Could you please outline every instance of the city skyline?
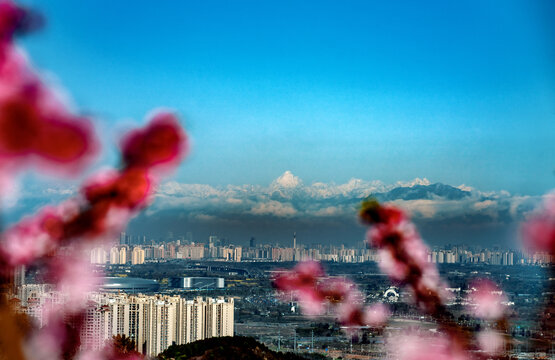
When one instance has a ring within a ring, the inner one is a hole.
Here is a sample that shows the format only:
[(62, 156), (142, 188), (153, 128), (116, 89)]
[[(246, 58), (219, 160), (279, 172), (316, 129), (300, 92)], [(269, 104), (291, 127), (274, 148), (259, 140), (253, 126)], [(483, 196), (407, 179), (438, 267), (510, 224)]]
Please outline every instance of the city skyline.
[[(205, 239), (195, 239), (191, 231), (184, 235), (169, 232), (165, 238), (154, 239), (143, 235), (134, 235), (121, 231), (117, 245), (101, 246), (90, 249), (90, 263), (100, 265), (137, 265), (178, 260), (190, 261), (241, 262), (296, 262), (309, 260), (342, 263), (381, 263), (379, 252), (367, 246), (366, 241), (355, 245), (310, 243), (298, 244), (295, 232), (289, 244), (273, 244), (261, 242), (252, 237), (247, 245), (243, 242), (236, 242), (213, 235)], [(471, 246), (464, 244), (449, 244), (441, 246), (427, 247), (427, 263), (510, 265), (544, 265), (553, 263), (553, 257), (547, 252), (516, 249), (497, 245), (483, 244)]]

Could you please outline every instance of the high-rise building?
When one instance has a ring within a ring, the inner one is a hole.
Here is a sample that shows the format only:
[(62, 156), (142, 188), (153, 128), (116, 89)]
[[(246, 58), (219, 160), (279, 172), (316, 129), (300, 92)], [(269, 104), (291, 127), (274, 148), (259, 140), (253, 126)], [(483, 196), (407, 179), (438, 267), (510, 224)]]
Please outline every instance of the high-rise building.
[(119, 252), (118, 248), (114, 246), (110, 250), (110, 258), (109, 260), (110, 264), (119, 264)]
[(133, 248), (132, 255), (132, 264), (135, 265), (139, 264), (143, 264), (145, 260), (145, 252), (141, 247), (137, 246)]
[(91, 250), (91, 258), (90, 260), (92, 264), (104, 264), (106, 263), (108, 259), (107, 260), (108, 255), (104, 247), (96, 247)]
[(127, 250), (125, 246), (122, 246), (119, 250), (119, 264), (125, 265), (127, 262)]
[(125, 232), (121, 232), (120, 235), (119, 243), (120, 245), (124, 245), (127, 244), (127, 237)]
[(96, 349), (100, 348), (105, 341), (118, 334), (127, 336), (134, 340), (136, 345), (136, 350), (150, 356), (155, 356), (173, 344), (182, 344), (211, 337), (228, 336), (233, 336), (234, 310), (234, 300), (221, 297), (216, 299), (199, 297), (189, 300), (176, 296), (159, 295), (149, 296), (140, 294), (136, 295), (99, 293), (91, 295), (92, 306), (87, 312), (87, 320), (84, 325), (83, 346), (87, 348)]

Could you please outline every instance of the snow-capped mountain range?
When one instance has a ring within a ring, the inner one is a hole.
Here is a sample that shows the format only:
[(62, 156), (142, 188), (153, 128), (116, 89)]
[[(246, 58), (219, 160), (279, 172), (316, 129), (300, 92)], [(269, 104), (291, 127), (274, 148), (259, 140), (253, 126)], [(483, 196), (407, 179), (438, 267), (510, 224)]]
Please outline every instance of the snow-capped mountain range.
[(287, 217), (301, 216), (316, 217), (327, 217), (332, 216), (351, 217), (356, 216), (356, 208), (361, 201), (369, 196), (374, 197), (381, 201), (392, 202), (404, 207), (417, 219), (423, 219), (435, 217), (448, 217), (475, 214), (485, 214), (496, 220), (503, 218), (517, 219), (534, 207), (539, 199), (528, 196), (514, 196), (505, 191), (485, 193), (464, 185), (454, 186), (438, 183), (432, 183), (426, 178), (392, 184), (386, 184), (380, 181), (367, 181), (359, 179), (352, 179), (343, 184), (317, 182), (305, 185), (302, 180), (287, 170), (268, 186), (250, 185), (232, 185), (217, 187), (201, 184), (184, 184), (173, 181), (162, 184), (157, 191), (155, 202), (147, 211), (148, 216), (169, 209), (189, 211), (187, 216), (206, 215), (215, 216), (229, 214), (240, 215)]

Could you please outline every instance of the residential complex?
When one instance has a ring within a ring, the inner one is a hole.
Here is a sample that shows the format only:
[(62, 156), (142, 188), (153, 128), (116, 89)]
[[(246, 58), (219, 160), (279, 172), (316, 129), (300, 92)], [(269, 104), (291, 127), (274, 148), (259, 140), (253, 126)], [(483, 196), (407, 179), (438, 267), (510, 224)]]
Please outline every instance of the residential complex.
[[(187, 299), (179, 296), (114, 293), (90, 293), (89, 303), (83, 328), (81, 345), (83, 349), (100, 349), (115, 335), (125, 335), (135, 341), (137, 351), (151, 356), (155, 356), (173, 344), (183, 344), (207, 338), (234, 335), (234, 298), (201, 298)], [(21, 286), (17, 295), (21, 303), (20, 309), (34, 320), (40, 328), (48, 324), (48, 313), (57, 306), (63, 306), (64, 295), (51, 289), (50, 285), (40, 284), (31, 284)]]

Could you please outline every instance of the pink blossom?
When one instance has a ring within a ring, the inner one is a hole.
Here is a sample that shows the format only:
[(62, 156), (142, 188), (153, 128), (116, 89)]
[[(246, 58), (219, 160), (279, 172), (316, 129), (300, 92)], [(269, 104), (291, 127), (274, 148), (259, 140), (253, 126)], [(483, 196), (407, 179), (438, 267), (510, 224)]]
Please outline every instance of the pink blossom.
[(426, 247), (414, 225), (403, 211), (390, 204), (383, 205), (374, 200), (363, 201), (359, 215), (361, 220), (371, 226), (367, 233), (368, 244), (377, 248), (380, 259), (379, 268), (394, 281), (406, 286), (413, 294), (418, 305), (427, 312), (433, 314), (440, 310), (444, 298), (441, 289), (443, 284), (440, 280), (435, 266), (427, 262), (428, 247)]
[(9, 265), (14, 266), (28, 264), (38, 258), (56, 249), (57, 245), (57, 241), (50, 235), (44, 225), (44, 220), (51, 216), (54, 216), (52, 208), (45, 208), (41, 214), (34, 218), (25, 218), (19, 223), (4, 233), (3, 241), (0, 245), (0, 253), (2, 258), (6, 260)]
[(153, 183), (147, 168), (140, 168), (135, 167), (131, 168), (127, 168), (118, 173), (112, 173), (111, 176), (107, 174), (101, 178), (99, 177), (95, 178), (94, 182), (90, 181), (83, 187), (83, 194), (87, 201), (93, 205), (104, 203), (110, 206), (114, 206), (134, 210), (145, 206), (148, 201), (148, 197), (152, 191)]
[(324, 275), (323, 269), (319, 263), (314, 261), (304, 261), (299, 263), (291, 270), (283, 272), (275, 276), (272, 282), (273, 286), (282, 291), (292, 291), (292, 293), (300, 304), (303, 312), (308, 316), (313, 316), (320, 315), (324, 309), (324, 302), (325, 298), (317, 288), (317, 283), (320, 277)]
[(533, 250), (549, 252), (551, 255), (555, 255), (555, 192), (547, 195), (543, 205), (543, 210), (542, 210), (531, 217), (527, 222), (522, 225), (522, 236), (526, 247), (527, 247)]
[[(104, 172), (91, 178), (83, 187), (81, 191), (82, 198), (77, 198), (69, 201), (57, 208), (47, 207), (34, 217), (26, 219), (6, 232), (5, 241), (0, 247), (0, 254), (10, 266), (29, 263), (56, 249), (60, 244), (83, 237), (92, 240), (101, 240), (118, 232), (123, 228), (129, 219), (148, 204), (154, 190), (154, 183), (149, 168), (135, 166), (116, 171)], [(310, 272), (314, 269), (314, 264), (308, 264), (299, 267), (298, 280), (304, 281), (311, 276)], [(178, 138), (180, 142), (186, 138)], [(174, 143), (177, 147), (181, 146)]]
[(338, 322), (343, 326), (349, 328), (362, 326), (367, 325), (364, 323), (365, 317), (365, 313), (362, 304), (358, 304), (350, 302), (343, 302), (337, 306), (336, 314)]
[(504, 347), (504, 340), (502, 336), (499, 332), (492, 330), (485, 330), (480, 332), (477, 336), (478, 343), (480, 348), (485, 352), (491, 355), (495, 355), (500, 353)]
[(379, 249), (378, 252), (379, 257), (379, 261), (378, 265), (381, 270), (393, 280), (402, 282), (406, 279), (410, 271), (406, 263), (399, 261), (393, 257), (393, 255), (391, 251), (383, 249)]
[(26, 217), (17, 224), (5, 231), (3, 236), (3, 240), (0, 244), (0, 257), (4, 259), (8, 265), (13, 266), (30, 264), (37, 259), (43, 257), (56, 250), (64, 236), (64, 232), (63, 225), (65, 221), (76, 213), (78, 206), (76, 200), (69, 200), (55, 207), (51, 206), (44, 207), (37, 215), (30, 217)]
[(345, 279), (340, 279), (335, 278), (331, 279), (327, 279), (319, 283), (317, 289), (326, 300), (333, 305), (344, 302), (352, 302), (356, 298), (359, 293), (357, 289), (355, 284)]
[(471, 286), (473, 292), (470, 296), (469, 302), (475, 304), (470, 309), (474, 316), (487, 320), (496, 320), (502, 317), (505, 312), (505, 305), (502, 303), (507, 301), (506, 297), (493, 282), (485, 279), (481, 279), (474, 282)]
[(401, 245), (403, 248), (404, 252), (410, 255), (410, 260), (417, 266), (421, 268), (432, 268), (436, 269), (434, 265), (428, 262), (428, 255), (429, 249), (424, 243), (417, 231), (415, 226), (411, 223), (404, 223), (401, 225), (404, 240)]
[(80, 329), (84, 321), (83, 313), (68, 313), (65, 308), (57, 307), (56, 311), (49, 311), (47, 315), (46, 325), (33, 333), (24, 348), (27, 358), (41, 360), (56, 360), (68, 358), (72, 358), (77, 352), (80, 345)]
[(23, 54), (11, 43), (14, 32), (24, 32), (36, 27), (38, 18), (33, 12), (16, 5), (12, 1), (0, 1), (0, 166), (3, 172), (14, 171), (28, 165), (38, 166), (40, 170), (65, 175), (75, 175), (89, 165), (92, 158), (98, 151), (98, 143), (91, 124), (88, 119), (70, 114), (66, 106), (57, 100), (57, 93), (45, 85), (31, 70)]
[(104, 360), (106, 359), (105, 355), (102, 351), (96, 350), (85, 350), (87, 351), (82, 351), (79, 355), (78, 360)]
[(182, 129), (175, 115), (168, 112), (159, 112), (154, 115), (145, 128), (135, 130), (128, 133), (122, 140), (122, 155), (126, 166), (131, 167), (139, 166), (140, 167), (155, 168), (158, 170), (173, 169), (181, 160), (188, 150), (188, 143), (186, 134)]
[(15, 95), (26, 84), (33, 82), (35, 79), (34, 75), (30, 70), (24, 53), (13, 45), (5, 45), (4, 47), (0, 46), (0, 101), (4, 101)]
[(398, 207), (391, 205), (383, 205), (374, 199), (363, 201), (359, 214), (361, 220), (365, 223), (370, 225), (385, 224), (389, 226), (393, 226), (408, 219), (407, 214)]
[(388, 353), (394, 355), (399, 360), (464, 360), (469, 358), (463, 352), (459, 350), (457, 346), (451, 342), (449, 338), (440, 335), (434, 336), (414, 334), (399, 334), (394, 337), (390, 337), (388, 341)]
[(42, 19), (34, 12), (17, 5), (13, 2), (8, 0), (2, 0), (0, 3), (0, 43), (10, 41), (15, 33), (25, 33), (34, 30), (42, 25)]
[(390, 314), (388, 308), (383, 304), (377, 303), (367, 306), (351, 302), (342, 302), (337, 306), (337, 310), (336, 312), (338, 321), (341, 325), (346, 327), (347, 332), (350, 332), (354, 328), (363, 326), (380, 327), (384, 326)]
[(272, 283), (278, 290), (288, 291), (297, 290), (304, 288), (314, 288), (319, 278), (324, 275), (323, 269), (319, 263), (311, 260), (309, 261), (304, 261), (297, 264), (292, 270), (281, 273), (275, 276)]
[(370, 326), (375, 327), (379, 327), (385, 325), (390, 315), (390, 311), (386, 305), (382, 303), (376, 303), (368, 306), (364, 309), (363, 323)]
[(58, 173), (62, 172), (71, 175), (77, 174), (87, 166), (92, 158), (97, 153), (98, 145), (91, 124), (87, 119), (71, 115), (62, 105), (53, 100), (54, 95), (37, 80), (14, 91), (9, 97), (0, 100), (0, 162), (20, 166), (28, 164), (38, 165), (42, 170)]
[(101, 283), (101, 279), (98, 274), (95, 274), (86, 252), (82, 250), (74, 250), (63, 256), (57, 256), (50, 264), (47, 276), (56, 283), (58, 289), (62, 291), (67, 297), (66, 306), (66, 310), (72, 312), (83, 310), (86, 304), (87, 294), (97, 289)]
[(321, 315), (325, 309), (325, 300), (318, 291), (312, 288), (305, 287), (298, 290), (294, 293), (301, 307), (303, 314), (310, 317)]

